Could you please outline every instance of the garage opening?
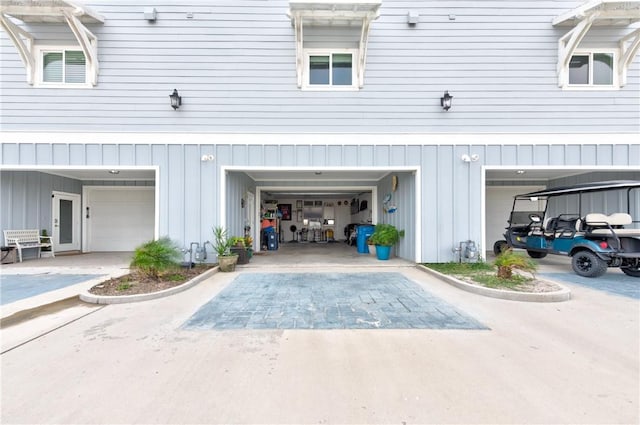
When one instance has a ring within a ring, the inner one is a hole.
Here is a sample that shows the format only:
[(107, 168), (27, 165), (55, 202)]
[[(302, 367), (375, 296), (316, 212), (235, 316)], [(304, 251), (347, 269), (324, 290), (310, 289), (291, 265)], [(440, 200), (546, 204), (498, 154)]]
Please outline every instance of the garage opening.
[(0, 226), (3, 230), (37, 229), (41, 234), (45, 233), (51, 237), (55, 254), (106, 251), (133, 251), (140, 243), (153, 239), (157, 234), (157, 199), (156, 188), (157, 170), (154, 166), (111, 169), (109, 167), (75, 167), (3, 168), (1, 172), (3, 208)]
[[(501, 167), (495, 170), (487, 167), (485, 174), (485, 199), (484, 226), (485, 230), (484, 245), (486, 252), (486, 258), (493, 258), (493, 247), (496, 242), (504, 239), (503, 235), (508, 224), (507, 221), (516, 195), (555, 187), (568, 186), (581, 183), (614, 180), (640, 180), (640, 172), (622, 168), (618, 169), (609, 168), (605, 169), (565, 168), (548, 168), (538, 167), (511, 168)], [(603, 197), (593, 197), (595, 203), (592, 207), (594, 212), (616, 212), (619, 207), (617, 201)]]
[[(295, 255), (312, 246), (315, 251), (324, 246), (327, 250), (336, 249), (336, 244), (351, 246), (353, 251), (364, 255), (368, 253), (365, 235), (370, 235), (376, 223), (389, 223), (406, 232), (405, 236), (397, 246), (394, 253), (399, 257), (415, 262), (418, 225), (416, 178), (416, 170), (381, 168), (353, 170), (353, 169), (247, 169), (228, 171), (226, 175), (226, 215), (227, 227), (235, 233), (241, 228), (254, 239), (254, 251), (267, 253), (278, 251), (278, 255), (287, 252)], [(233, 205), (241, 205), (239, 210)], [(358, 234), (362, 240), (358, 244)]]

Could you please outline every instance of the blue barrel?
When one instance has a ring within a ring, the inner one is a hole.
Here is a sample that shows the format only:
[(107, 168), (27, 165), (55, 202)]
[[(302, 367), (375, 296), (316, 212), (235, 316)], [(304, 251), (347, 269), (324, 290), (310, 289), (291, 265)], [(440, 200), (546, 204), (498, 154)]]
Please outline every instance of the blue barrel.
[(368, 254), (369, 252), (368, 247), (366, 242), (369, 237), (373, 234), (374, 230), (374, 225), (358, 225), (357, 228), (357, 238), (356, 236), (357, 244), (357, 253), (363, 253)]

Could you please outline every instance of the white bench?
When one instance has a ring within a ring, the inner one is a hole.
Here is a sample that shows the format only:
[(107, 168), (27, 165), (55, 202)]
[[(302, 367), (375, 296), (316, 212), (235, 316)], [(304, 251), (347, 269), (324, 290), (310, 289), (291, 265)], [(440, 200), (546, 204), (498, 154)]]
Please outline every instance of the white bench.
[(34, 248), (38, 250), (38, 257), (41, 258), (41, 248), (50, 247), (52, 257), (54, 257), (53, 246), (51, 242), (51, 236), (40, 236), (38, 229), (31, 229), (29, 230), (4, 230), (5, 246), (14, 247), (18, 252), (19, 262), (22, 262), (22, 249)]

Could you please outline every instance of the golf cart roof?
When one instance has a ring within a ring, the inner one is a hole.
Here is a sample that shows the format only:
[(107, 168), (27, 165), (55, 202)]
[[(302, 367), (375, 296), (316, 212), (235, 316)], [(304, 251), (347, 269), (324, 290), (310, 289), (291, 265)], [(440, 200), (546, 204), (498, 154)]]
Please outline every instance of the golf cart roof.
[(636, 180), (618, 180), (614, 181), (609, 181), (585, 183), (568, 186), (552, 188), (519, 195), (516, 196), (517, 199), (525, 199), (537, 197), (548, 197), (601, 191), (625, 189), (640, 188), (640, 181)]

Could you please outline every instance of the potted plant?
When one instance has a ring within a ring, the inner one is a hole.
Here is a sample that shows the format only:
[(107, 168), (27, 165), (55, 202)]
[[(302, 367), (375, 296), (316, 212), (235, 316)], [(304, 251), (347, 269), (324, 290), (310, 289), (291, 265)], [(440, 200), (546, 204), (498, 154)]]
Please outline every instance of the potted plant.
[(247, 253), (247, 254), (249, 260), (252, 258), (253, 254), (253, 247), (252, 249), (253, 243), (253, 238), (250, 236), (245, 236), (244, 241), (245, 246)]
[(369, 254), (373, 256), (376, 256), (376, 250), (375, 245), (372, 241), (370, 237), (366, 240)]
[(219, 226), (213, 227), (213, 242), (212, 244), (217, 255), (220, 271), (225, 272), (230, 272), (234, 271), (238, 260), (238, 254), (233, 254), (230, 249), (232, 241), (227, 235), (227, 230)]
[(379, 260), (388, 260), (390, 256), (392, 247), (399, 241), (400, 237), (404, 236), (404, 231), (400, 231), (394, 226), (390, 224), (377, 224), (375, 227), (374, 232), (369, 239), (376, 247), (376, 255)]
[(249, 258), (247, 250), (245, 244), (245, 238), (243, 237), (235, 236), (230, 238), (231, 247), (230, 249), (231, 253), (238, 255), (238, 260), (237, 264), (248, 264)]

